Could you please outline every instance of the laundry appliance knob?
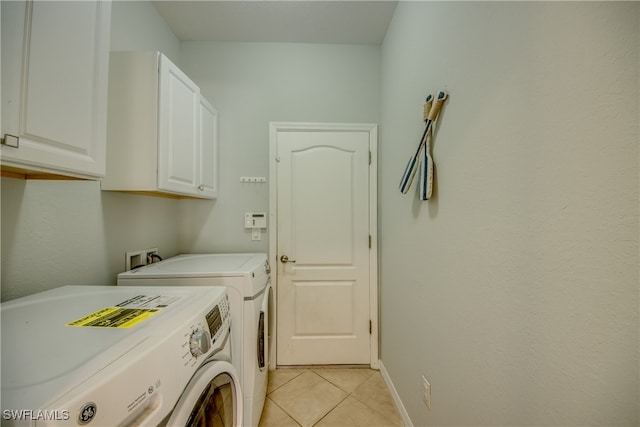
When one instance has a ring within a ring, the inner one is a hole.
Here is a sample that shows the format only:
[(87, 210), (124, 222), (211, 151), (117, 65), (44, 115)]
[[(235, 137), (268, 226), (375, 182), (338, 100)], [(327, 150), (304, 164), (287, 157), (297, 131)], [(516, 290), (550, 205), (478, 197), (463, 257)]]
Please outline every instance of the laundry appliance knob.
[(191, 333), (190, 340), (190, 349), (191, 353), (195, 358), (208, 352), (211, 347), (211, 340), (210, 336), (208, 332), (204, 330), (197, 330)]

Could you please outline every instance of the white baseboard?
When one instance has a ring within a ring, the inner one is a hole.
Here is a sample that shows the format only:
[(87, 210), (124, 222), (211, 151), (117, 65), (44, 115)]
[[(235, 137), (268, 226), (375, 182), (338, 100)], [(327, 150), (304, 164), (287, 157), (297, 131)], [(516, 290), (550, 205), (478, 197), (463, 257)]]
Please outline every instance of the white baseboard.
[(379, 360), (379, 369), (382, 377), (385, 382), (394, 401), (395, 405), (402, 420), (404, 427), (414, 427), (412, 422), (410, 418), (390, 377), (382, 361), (383, 360)]

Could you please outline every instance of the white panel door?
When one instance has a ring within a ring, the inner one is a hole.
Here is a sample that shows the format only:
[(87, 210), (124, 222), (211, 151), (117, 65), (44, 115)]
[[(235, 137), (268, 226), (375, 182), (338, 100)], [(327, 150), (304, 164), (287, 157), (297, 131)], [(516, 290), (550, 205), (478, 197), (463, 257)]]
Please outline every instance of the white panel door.
[(165, 56), (161, 54), (160, 63), (159, 114), (159, 139), (158, 154), (159, 158), (158, 173), (158, 189), (197, 195), (199, 177), (198, 154), (200, 127), (200, 92), (198, 86)]
[(319, 364), (371, 364), (370, 345), (370, 193), (369, 160), (370, 134), (366, 131), (302, 131), (281, 132), (277, 133), (277, 256), (278, 260), (277, 285), (278, 316), (277, 321), (277, 364), (282, 365)]

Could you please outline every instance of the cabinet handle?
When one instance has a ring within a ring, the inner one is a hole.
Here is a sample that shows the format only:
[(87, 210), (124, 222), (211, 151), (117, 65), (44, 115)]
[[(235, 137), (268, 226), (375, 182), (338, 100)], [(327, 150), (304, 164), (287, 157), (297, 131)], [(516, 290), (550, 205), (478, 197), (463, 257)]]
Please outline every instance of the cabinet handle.
[(199, 191), (204, 191), (204, 187), (203, 185), (199, 185), (198, 188)]

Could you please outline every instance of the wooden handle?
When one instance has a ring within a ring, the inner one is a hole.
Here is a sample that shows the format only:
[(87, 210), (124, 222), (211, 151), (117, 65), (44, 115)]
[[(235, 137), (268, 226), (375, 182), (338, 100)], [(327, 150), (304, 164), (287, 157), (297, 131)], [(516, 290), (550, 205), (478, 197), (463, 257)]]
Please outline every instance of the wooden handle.
[(442, 91), (438, 94), (438, 95), (437, 99), (433, 102), (433, 104), (430, 109), (427, 118), (428, 120), (432, 121), (436, 120), (444, 102), (448, 96), (446, 92)]
[(429, 112), (432, 106), (433, 97), (430, 93), (426, 98), (423, 111), (423, 121), (426, 121), (428, 118)]

